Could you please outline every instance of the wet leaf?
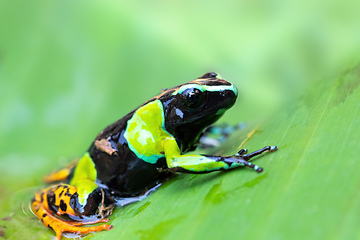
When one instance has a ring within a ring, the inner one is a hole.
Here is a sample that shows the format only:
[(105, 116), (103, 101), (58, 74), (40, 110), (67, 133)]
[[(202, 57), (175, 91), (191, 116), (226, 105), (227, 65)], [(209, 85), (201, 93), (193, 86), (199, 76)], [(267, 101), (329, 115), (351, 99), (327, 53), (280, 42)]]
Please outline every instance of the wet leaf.
[[(183, 174), (167, 182), (157, 191), (144, 200), (121, 208), (117, 208), (111, 218), (114, 228), (110, 231), (91, 235), (91, 239), (125, 238), (130, 239), (185, 239), (214, 238), (237, 239), (241, 238), (254, 239), (301, 239), (308, 238), (329, 239), (358, 239), (357, 223), (360, 221), (358, 213), (360, 205), (358, 192), (360, 180), (357, 170), (360, 166), (357, 157), (359, 153), (357, 145), (360, 132), (360, 101), (359, 70), (357, 68), (334, 78), (314, 83), (304, 95), (258, 127), (261, 131), (255, 132), (248, 138), (246, 133), (254, 130), (248, 127), (235, 133), (224, 145), (235, 147), (225, 151), (221, 147), (217, 150), (219, 154), (232, 154), (242, 142), (251, 151), (267, 145), (278, 145), (279, 151), (256, 158), (255, 162), (266, 170), (260, 174), (245, 168), (224, 172), (201, 175)], [(5, 234), (9, 239), (27, 236), (30, 232), (35, 239), (46, 239), (54, 234), (44, 228), (26, 209), (26, 204), (31, 195), (29, 191), (24, 194), (18, 192), (13, 203), (27, 212), (27, 216), (16, 208), (12, 207), (16, 214), (0, 222), (4, 229), (11, 234)]]
[(157, 191), (142, 201), (115, 210), (111, 217), (112, 230), (88, 235), (86, 239), (255, 239), (360, 239), (358, 228), (360, 207), (358, 162), (360, 127), (359, 121), (360, 87), (359, 68), (351, 69), (360, 57), (358, 3), (354, 1), (297, 3), (293, 1), (247, 1), (197, 2), (177, 1), (141, 2), (101, 1), (97, 2), (32, 0), (28, 1), (0, 1), (0, 238), (13, 239), (49, 239), (55, 236), (53, 231), (45, 227), (29, 212), (29, 203), (35, 192), (44, 187), (43, 176), (65, 165), (81, 155), (99, 131), (161, 91), (199, 76), (208, 71), (217, 71), (239, 88), (239, 101), (220, 121), (233, 124), (245, 121), (245, 128), (234, 132), (223, 145), (215, 149), (208, 149), (203, 153), (232, 154), (243, 147), (253, 151), (267, 145), (278, 145), (279, 151), (253, 159), (255, 163), (265, 169), (260, 175), (249, 168), (201, 175), (182, 174), (166, 183)]
[[(312, 85), (308, 92), (281, 112), (260, 126), (261, 132), (253, 135), (244, 143), (249, 150), (255, 150), (263, 146), (276, 144), (280, 147), (278, 151), (256, 159), (256, 163), (266, 169), (261, 175), (248, 169), (243, 169), (197, 176), (184, 175), (179, 179), (173, 179), (146, 200), (147, 207), (139, 215), (128, 218), (123, 218), (126, 212), (139, 208), (144, 204), (142, 202), (117, 210), (113, 218), (114, 230), (97, 235), (92, 239), (101, 239), (118, 236), (131, 239), (259, 239), (356, 239), (360, 236), (357, 228), (360, 218), (358, 213), (360, 205), (358, 192), (360, 180), (357, 170), (360, 164), (357, 157), (359, 153), (357, 146), (360, 132), (360, 106), (359, 69), (355, 69), (335, 78), (317, 82)], [(243, 132), (238, 132), (225, 144), (238, 146), (243, 136)]]

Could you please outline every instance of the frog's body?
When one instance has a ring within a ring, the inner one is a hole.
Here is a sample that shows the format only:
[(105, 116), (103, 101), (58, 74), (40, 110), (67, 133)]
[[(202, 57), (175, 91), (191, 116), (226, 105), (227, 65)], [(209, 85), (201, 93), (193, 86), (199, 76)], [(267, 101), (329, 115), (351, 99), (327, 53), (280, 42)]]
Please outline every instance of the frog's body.
[(110, 215), (117, 198), (133, 197), (141, 195), (151, 188), (167, 179), (173, 172), (183, 172), (202, 173), (242, 166), (251, 167), (260, 172), (261, 168), (248, 162), (250, 158), (266, 151), (275, 151), (277, 147), (266, 147), (251, 154), (245, 155), (246, 149), (235, 155), (226, 157), (184, 154), (189, 151), (194, 150), (204, 129), (220, 118), (226, 110), (233, 106), (237, 97), (237, 89), (233, 84), (218, 78), (215, 73), (208, 73), (193, 81), (164, 91), (100, 132), (88, 150), (74, 168), (65, 169), (49, 177), (47, 181), (69, 180), (69, 184), (58, 184), (43, 190), (36, 194), (32, 202), (32, 210), (41, 220), (44, 224), (55, 231), (59, 240), (63, 232), (70, 232), (85, 233), (110, 229), (111, 225), (105, 225), (90, 227), (80, 227), (79, 225), (108, 221), (103, 218)]

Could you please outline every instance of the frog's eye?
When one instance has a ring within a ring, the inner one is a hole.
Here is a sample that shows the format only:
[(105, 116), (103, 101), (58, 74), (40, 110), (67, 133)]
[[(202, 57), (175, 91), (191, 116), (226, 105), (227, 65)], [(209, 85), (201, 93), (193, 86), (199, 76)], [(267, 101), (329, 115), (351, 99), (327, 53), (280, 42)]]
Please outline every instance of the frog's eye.
[(207, 73), (203, 75), (200, 77), (198, 78), (200, 79), (215, 78), (218, 76), (217, 73), (213, 72), (208, 72), (210, 73)]
[(184, 104), (190, 108), (196, 108), (200, 106), (203, 102), (204, 100), (204, 96), (203, 92), (196, 88), (189, 88), (185, 90), (181, 93), (181, 94), (184, 100)]

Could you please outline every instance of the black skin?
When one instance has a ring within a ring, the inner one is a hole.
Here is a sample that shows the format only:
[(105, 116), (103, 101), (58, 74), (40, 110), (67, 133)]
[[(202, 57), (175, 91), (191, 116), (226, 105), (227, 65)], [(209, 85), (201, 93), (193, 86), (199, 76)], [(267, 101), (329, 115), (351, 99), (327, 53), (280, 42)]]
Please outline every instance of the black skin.
[[(119, 197), (128, 197), (140, 195), (149, 189), (169, 178), (172, 173), (164, 170), (168, 169), (165, 158), (159, 159), (156, 164), (150, 164), (140, 159), (129, 149), (127, 141), (124, 137), (124, 133), (127, 126), (127, 122), (133, 115), (136, 109), (109, 126), (99, 133), (95, 140), (90, 147), (88, 151), (95, 164), (98, 180), (109, 188)], [(184, 153), (195, 149), (198, 143), (199, 138), (204, 129), (219, 119), (222, 115), (216, 115), (218, 110), (224, 108), (228, 109), (235, 103), (236, 97), (234, 93), (229, 90), (218, 92), (204, 92), (202, 98), (201, 104), (195, 108), (187, 106), (183, 96), (179, 95), (172, 95), (172, 93), (182, 85), (180, 85), (163, 92), (142, 105), (140, 107), (154, 100), (158, 99), (162, 102), (165, 116), (165, 127), (168, 132), (174, 136), (182, 152)], [(231, 85), (228, 82), (217, 79), (215, 73), (208, 73), (199, 78), (202, 84), (211, 85)], [(108, 142), (114, 150), (111, 155), (95, 146), (95, 141), (104, 139)]]
[[(180, 167), (168, 168), (165, 158), (160, 158), (156, 164), (150, 164), (137, 157), (130, 149), (124, 135), (128, 121), (133, 115), (136, 109), (116, 122), (110, 125), (100, 132), (91, 145), (88, 151), (95, 165), (99, 186), (105, 185), (105, 188), (99, 187), (90, 194), (86, 205), (83, 212), (78, 214), (87, 216), (94, 215), (98, 209), (99, 203), (103, 200), (105, 206), (111, 205), (115, 202), (117, 197), (124, 198), (138, 196), (143, 194), (148, 190), (167, 179), (175, 172), (190, 172)], [(173, 88), (164, 90), (157, 96), (151, 99), (139, 107), (157, 99), (160, 100), (163, 106), (165, 122), (165, 129), (175, 138), (182, 154), (195, 149), (204, 130), (220, 118), (223, 114), (217, 114), (220, 109), (228, 109), (234, 105), (237, 96), (232, 90), (212, 91), (196, 92), (191, 90), (190, 93), (185, 91), (180, 94), (172, 95), (182, 84)], [(216, 161), (221, 161), (226, 163), (230, 166), (234, 163), (243, 163), (246, 167), (255, 168), (254, 164), (248, 162), (249, 159), (266, 151), (273, 151), (277, 150), (268, 146), (253, 153), (245, 155), (246, 150), (242, 149), (237, 155), (227, 157), (217, 156), (206, 156)], [(209, 86), (222, 85), (231, 85), (230, 83), (216, 78), (216, 73), (207, 73), (196, 80), (196, 84), (201, 84)], [(73, 205), (72, 207), (77, 213), (80, 206)], [(263, 168), (257, 168), (256, 171), (261, 172)]]
[[(243, 149), (233, 156), (208, 156), (204, 155), (184, 156), (184, 153), (195, 149), (204, 130), (221, 117), (223, 113), (235, 103), (237, 95), (235, 87), (224, 80), (218, 79), (216, 73), (208, 73), (193, 81), (170, 89), (163, 90), (160, 94), (142, 105), (143, 106), (151, 102), (157, 100), (139, 111), (134, 110), (99, 133), (89, 148), (87, 153), (91, 156), (92, 163), (87, 154), (80, 160), (79, 171), (73, 165), (69, 166), (64, 170), (73, 169), (73, 173), (67, 177), (71, 184), (60, 183), (44, 189), (37, 193), (31, 203), (31, 208), (33, 212), (45, 225), (56, 232), (56, 238), (60, 240), (63, 232), (86, 233), (95, 231), (110, 230), (113, 226), (105, 224), (97, 226), (87, 227), (81, 226), (108, 221), (107, 217), (111, 215), (116, 203), (123, 198), (140, 196), (168, 178), (175, 172), (203, 173), (227, 169), (240, 166), (246, 166), (254, 169), (258, 172), (263, 171), (260, 167), (248, 162), (251, 158), (267, 151), (277, 151), (277, 146), (267, 147), (246, 155), (247, 150)], [(139, 158), (136, 154), (143, 157), (143, 151), (145, 156), (153, 154), (166, 157), (150, 160), (157, 160), (155, 164), (151, 164)], [(151, 133), (155, 141), (142, 150), (143, 145), (137, 139), (149, 141), (148, 135), (139, 128), (144, 128)], [(62, 172), (58, 172), (46, 178), (48, 182), (62, 181), (67, 176)], [(96, 180), (92, 174), (86, 174), (86, 167), (92, 167), (93, 161), (96, 171)], [(131, 140), (135, 139), (135, 144), (129, 146), (126, 136)], [(127, 124), (131, 118), (129, 129), (135, 129), (134, 132), (128, 133)], [(141, 200), (139, 198), (125, 199), (131, 201)], [(94, 189), (90, 194), (86, 192), (89, 188)], [(76, 178), (71, 181), (75, 172)], [(141, 137), (137, 134), (146, 134)], [(157, 121), (152, 121), (153, 117)], [(97, 184), (93, 184), (94, 179)]]

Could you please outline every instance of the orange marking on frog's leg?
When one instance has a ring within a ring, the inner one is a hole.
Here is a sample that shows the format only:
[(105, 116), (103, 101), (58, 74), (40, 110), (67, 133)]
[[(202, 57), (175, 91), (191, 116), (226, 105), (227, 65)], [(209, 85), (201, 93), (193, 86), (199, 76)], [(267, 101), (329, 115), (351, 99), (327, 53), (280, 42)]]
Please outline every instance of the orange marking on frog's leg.
[(76, 215), (73, 208), (72, 209), (70, 202), (72, 197), (73, 199), (74, 197), (74, 193), (75, 195), (77, 191), (76, 187), (66, 184), (60, 184), (56, 187), (51, 189), (49, 193), (51, 193), (46, 197), (50, 197), (49, 196), (53, 198), (52, 201), (54, 204), (55, 207), (56, 205), (57, 210), (56, 214), (59, 215), (67, 214), (72, 216)]
[(104, 224), (99, 226), (87, 227), (78, 227), (84, 225), (102, 222), (107, 222), (109, 219), (101, 219), (93, 221), (87, 222), (78, 222), (68, 221), (58, 218), (56, 215), (60, 216), (64, 214), (72, 215), (76, 215), (70, 203), (71, 196), (76, 195), (76, 187), (70, 185), (64, 184), (57, 184), (59, 185), (52, 186), (37, 193), (32, 201), (31, 206), (33, 213), (42, 221), (44, 225), (50, 228), (55, 231), (57, 240), (61, 240), (62, 233), (66, 232), (79, 233), (88, 233), (111, 229), (113, 225), (108, 225)]
[(50, 183), (62, 181), (66, 180), (68, 176), (69, 176), (79, 160), (77, 159), (76, 159), (68, 165), (63, 169), (57, 171), (45, 176), (42, 180), (46, 183)]

